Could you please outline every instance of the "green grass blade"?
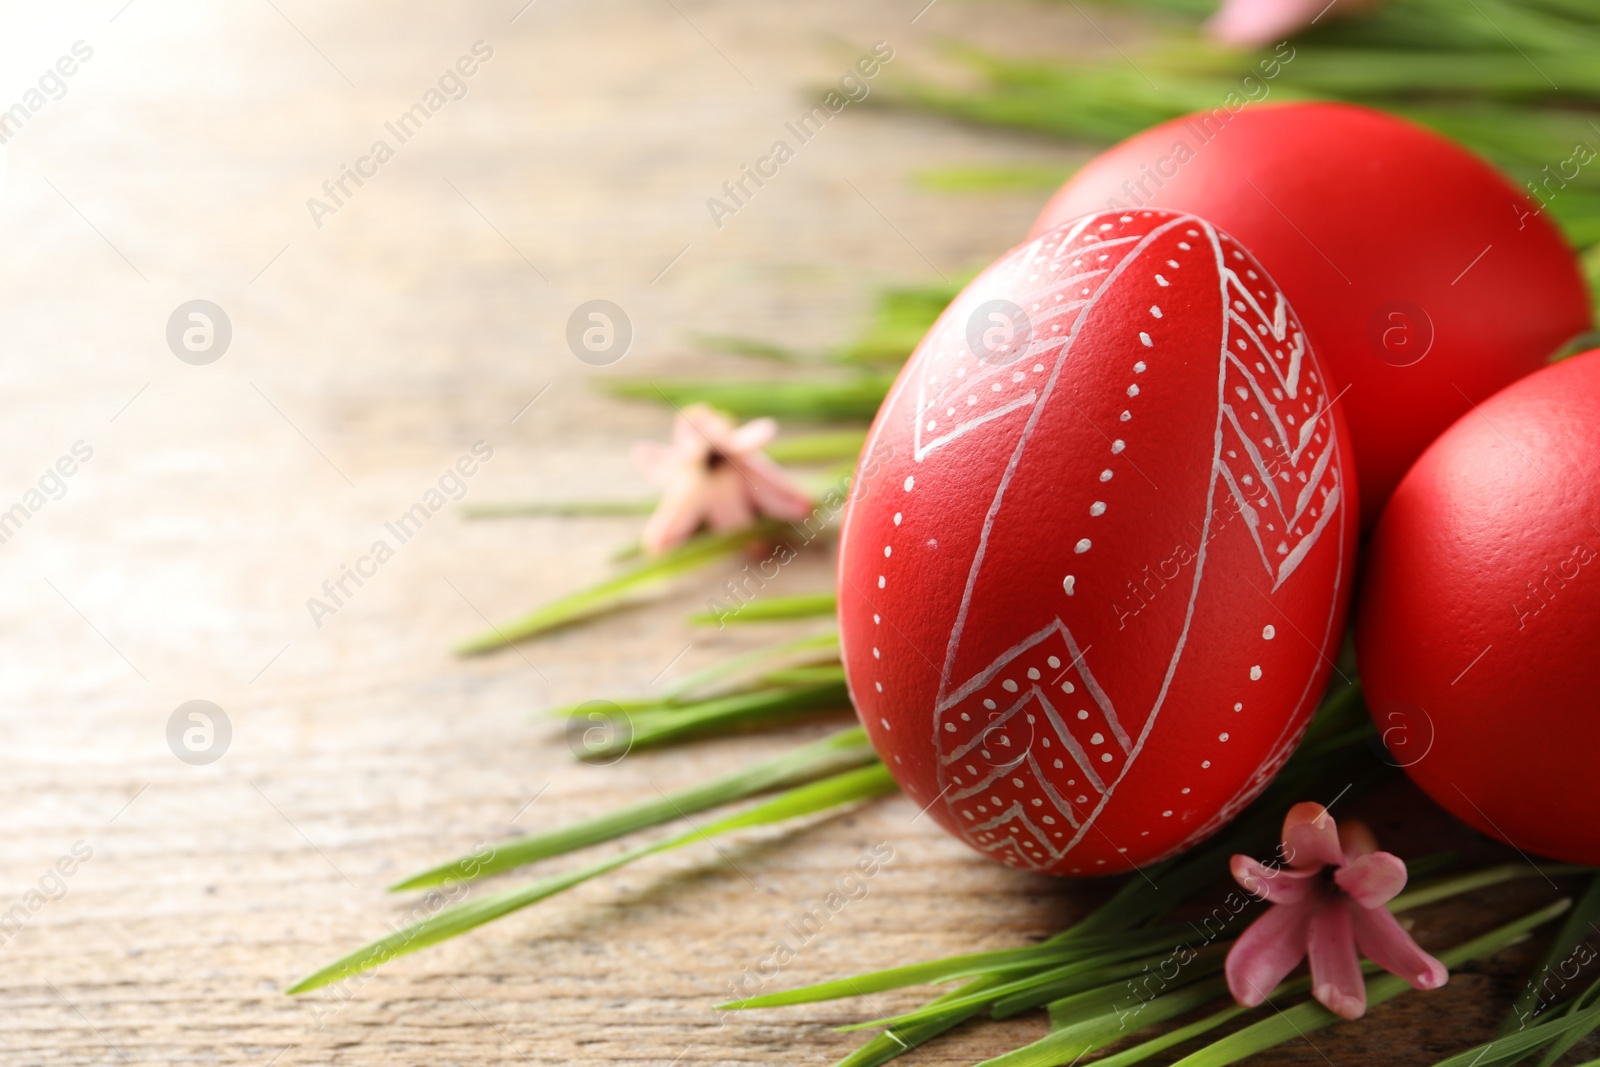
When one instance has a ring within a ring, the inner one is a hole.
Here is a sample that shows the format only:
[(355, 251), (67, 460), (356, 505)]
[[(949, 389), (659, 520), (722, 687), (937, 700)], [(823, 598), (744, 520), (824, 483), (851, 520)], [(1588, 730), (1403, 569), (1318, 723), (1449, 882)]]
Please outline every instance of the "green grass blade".
[(659, 850), (662, 846), (643, 846), (579, 868), (574, 871), (541, 879), (529, 885), (499, 892), (478, 900), (456, 905), (367, 945), (302, 979), (286, 991), (292, 995), (311, 991), (382, 965), (392, 960), (457, 936)]
[[(994, 1018), (1005, 1018), (1044, 1004), (1049, 1004), (1052, 1027), (1059, 1029), (1102, 1014), (1127, 1000), (1133, 987), (1132, 979), (1151, 968), (1173, 959), (1175, 955), (1171, 951), (1105, 969), (1096, 974), (1082, 977), (1097, 979), (1096, 985), (1080, 984), (1074, 989), (1072, 983), (1054, 983), (996, 1001), (991, 1013)], [(1167, 983), (1175, 988), (1207, 977), (1223, 969), (1230, 941), (1207, 946), (1181, 967), (1180, 977)]]
[[(1591, 1017), (1589, 1021), (1568, 1031), (1553, 1042), (1539, 1063), (1539, 1067), (1552, 1067), (1573, 1047), (1593, 1032), (1600, 1023), (1600, 1019)], [(1600, 997), (1600, 981), (1596, 981), (1575, 1000), (1563, 1010), (1570, 1014), (1593, 1008)]]
[(1129, 1034), (1186, 1013), (1226, 995), (1227, 989), (1224, 979), (1212, 978), (1141, 1003), (1136, 1016), (1135, 1030), (1130, 1030), (1121, 1012), (1116, 1011), (1060, 1029), (1031, 1044), (985, 1061), (977, 1067), (1053, 1067), (1072, 1062)]
[(916, 172), (913, 182), (922, 188), (946, 192), (1052, 192), (1068, 179), (1077, 168), (1062, 166), (970, 166), (937, 168)]
[[(870, 1040), (836, 1063), (834, 1067), (878, 1067), (929, 1041), (966, 1020), (981, 1013), (981, 1008), (970, 1008), (955, 1016), (888, 1030)], [(993, 979), (981, 978), (969, 984), (973, 986)]]
[(837, 662), (839, 650), (839, 636), (836, 629), (825, 633), (781, 642), (756, 649), (708, 666), (690, 674), (667, 687), (666, 694), (673, 701), (754, 668), (758, 669), (776, 662), (802, 663), (824, 659)]
[(860, 727), (852, 727), (787, 753), (706, 782), (549, 831), (498, 843), (487, 858), (475, 853), (416, 874), (391, 887), (391, 891), (413, 890), (488, 877), (523, 865), (558, 856), (712, 808), (776, 789), (786, 788), (873, 762), (877, 758)]
[(792, 820), (888, 794), (899, 787), (881, 764), (874, 764), (793, 789), (744, 811), (655, 844), (642, 846), (568, 872), (451, 907), (371, 943), (309, 975), (289, 988), (289, 995), (307, 992), (342, 980), (395, 959), (462, 934), (646, 856), (676, 848), (733, 831)]
[(1578, 335), (1563, 345), (1551, 356), (1551, 362), (1557, 362), (1592, 350), (1600, 347), (1600, 332), (1592, 331)]
[(846, 673), (842, 663), (835, 663), (783, 668), (772, 671), (762, 677), (762, 683), (770, 685), (810, 685), (823, 683), (844, 684), (846, 680)]
[(1499, 1067), (1521, 1061), (1531, 1052), (1551, 1044), (1559, 1038), (1571, 1037), (1573, 1045), (1600, 1025), (1600, 1007), (1591, 1007), (1559, 1017), (1555, 1017), (1510, 1034), (1504, 1035), (1440, 1061), (1434, 1067)]
[(1539, 867), (1523, 863), (1511, 863), (1472, 871), (1432, 881), (1399, 894), (1388, 903), (1390, 911), (1399, 912), (1422, 906), (1478, 889), (1532, 877), (1552, 878), (1578, 874), (1594, 874), (1594, 868), (1572, 865), (1555, 864)]
[(1051, 946), (1038, 952), (1037, 962), (1048, 965), (1051, 954), (1064, 952), (1076, 956), (1058, 965), (1005, 981), (980, 991), (951, 999), (936, 1007), (930, 1005), (905, 1014), (839, 1027), (845, 1031), (885, 1027), (900, 1027), (970, 1007), (989, 1008), (999, 999), (1038, 990), (1042, 987), (1075, 979), (1086, 980), (1098, 984), (1097, 974), (1134, 959), (1140, 966), (1165, 959), (1166, 951), (1152, 958), (1148, 955), (1155, 950), (1171, 950), (1179, 931), (1167, 928), (1145, 936), (1131, 934), (1115, 935), (1104, 951), (1084, 955), (1080, 946), (1073, 945)]
[(1559, 964), (1581, 943), (1600, 921), (1600, 875), (1592, 878), (1548, 948), (1499, 1030), (1499, 1034), (1503, 1036), (1526, 1027), (1533, 1016), (1544, 1008), (1543, 995), (1547, 991), (1546, 984)]
[(679, 704), (641, 712), (623, 713), (623, 721), (607, 732), (606, 740), (584, 747), (584, 759), (603, 759), (624, 754), (631, 750), (657, 746), (715, 730), (725, 730), (753, 724), (768, 725), (791, 716), (816, 712), (849, 710), (851, 706), (847, 689), (842, 682), (830, 680), (818, 684), (781, 688), (760, 688), (694, 703)]
[(727, 611), (697, 613), (690, 616), (688, 621), (693, 624), (722, 626), (729, 623), (752, 623), (818, 617), (831, 617), (836, 613), (837, 603), (836, 594), (831, 591), (779, 597), (769, 597), (753, 600)]
[(762, 523), (743, 530), (720, 534), (706, 533), (698, 535), (658, 557), (637, 564), (620, 574), (588, 588), (556, 599), (512, 621), (499, 625), (456, 646), (455, 651), (463, 656), (486, 653), (607, 611), (755, 542), (781, 533), (789, 527), (782, 524)]
[[(969, 977), (1006, 972), (1025, 967), (1037, 969), (1115, 949), (1129, 942), (1126, 934), (1114, 933), (1067, 942), (1046, 942), (1033, 946), (959, 955), (860, 974), (847, 978), (771, 993), (718, 1005), (718, 1010), (766, 1008), (818, 1002), (919, 985), (935, 984)], [(1167, 945), (1189, 927), (1174, 925), (1140, 938), (1142, 944)], [(962, 995), (961, 989), (938, 999), (940, 1003), (948, 1003)]]
[(739, 419), (764, 416), (831, 421), (869, 422), (875, 415), (893, 381), (892, 376), (865, 374), (839, 380), (795, 379), (741, 381), (724, 379), (694, 380), (653, 380), (607, 379), (596, 383), (619, 397), (662, 402), (678, 407), (704, 402)]
[(805, 359), (799, 352), (782, 346), (742, 336), (692, 332), (689, 337), (700, 347), (709, 351), (779, 362), (801, 362)]
[(853, 461), (859, 457), (867, 434), (864, 429), (845, 429), (812, 434), (781, 437), (769, 444), (765, 450), (768, 456), (776, 462), (784, 464), (803, 465)]
[(839, 362), (870, 366), (877, 365), (898, 366), (904, 362), (945, 308), (965, 284), (966, 278), (947, 283), (892, 288), (880, 293), (873, 317), (865, 333), (854, 343), (833, 353), (833, 358)]

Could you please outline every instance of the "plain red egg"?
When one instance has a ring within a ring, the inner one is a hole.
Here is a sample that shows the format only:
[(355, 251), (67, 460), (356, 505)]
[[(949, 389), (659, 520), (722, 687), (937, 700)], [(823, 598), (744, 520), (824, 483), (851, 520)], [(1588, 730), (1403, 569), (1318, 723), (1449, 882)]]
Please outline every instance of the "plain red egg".
[(1291, 752), (1323, 690), (1342, 629), (1357, 530), (1348, 438), (1314, 350), (1274, 282), (1243, 248), (1196, 216), (1147, 211), (1096, 215), (1047, 233), (1006, 254), (962, 291), (918, 347), (883, 404), (865, 446), (843, 526), (838, 589), (843, 658), (854, 703), (878, 751), (912, 799), (950, 831), (994, 860), (1068, 876), (1117, 873), (1179, 851), (1218, 829), (1260, 791)]
[(1053, 197), (1034, 226), (1035, 235), (1089, 211), (1149, 207), (1198, 213), (1249, 247), (1278, 281), (1301, 318), (1330, 374), (1349, 391), (1338, 401), (1349, 423), (1367, 527), (1371, 527), (1400, 477), (1430, 442), (1474, 403), (1543, 365), (1554, 350), (1591, 326), (1590, 302), (1574, 255), (1547, 216), (1487, 163), (1432, 132), (1383, 113), (1342, 103), (1249, 104), (1232, 113), (1225, 108), (1156, 126), (1112, 148), (1086, 165)]
[(1450, 428), (1423, 454), (1395, 492), (1371, 541), (1357, 628), (1358, 655), (1370, 709), (1395, 761), (1436, 801), (1471, 826), (1529, 852), (1584, 864), (1600, 864), (1600, 802), (1594, 764), (1600, 753), (1600, 519), (1600, 351), (1544, 368), (1489, 398)]

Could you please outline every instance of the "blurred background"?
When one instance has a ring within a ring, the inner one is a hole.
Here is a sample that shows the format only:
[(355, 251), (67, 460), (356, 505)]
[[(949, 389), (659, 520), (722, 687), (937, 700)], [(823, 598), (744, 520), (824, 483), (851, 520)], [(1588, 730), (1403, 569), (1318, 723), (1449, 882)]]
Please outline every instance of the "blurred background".
[[(852, 1046), (825, 1008), (723, 1021), (708, 1009), (872, 843), (892, 841), (896, 857), (784, 972), (784, 983), (1042, 936), (1096, 895), (981, 864), (900, 798), (811, 827), (664, 858), (314, 1000), (283, 997), (294, 977), (406, 917), (415, 903), (382, 896), (396, 877), (478, 842), (588, 814), (782, 747), (760, 736), (636, 757), (611, 769), (577, 765), (547, 707), (652, 686), (757, 642), (750, 634), (683, 627), (707, 588), (485, 659), (456, 659), (451, 642), (604, 575), (638, 520), (597, 517), (466, 522), (462, 506), (523, 498), (638, 499), (651, 491), (628, 457), (632, 441), (668, 435), (671, 407), (606, 396), (608, 383), (707, 376), (856, 383), (890, 369), (951, 287), (1019, 240), (1051, 189), (1099, 145), (1222, 96), (1254, 59), (1200, 42), (1205, 5), (946, 0), (761, 6), (696, 0), (340, 4), (112, 0), (68, 5), (0, 4), (0, 281), (0, 596), (0, 811), (0, 1048), (12, 1063), (827, 1062)], [(1416, 0), (1314, 38), (1275, 92), (1386, 100), (1457, 134), (1526, 180), (1571, 154), (1597, 82), (1587, 38), (1538, 19), (1581, 4), (1490, 5), (1483, 25)], [(616, 305), (632, 340), (603, 366), (568, 344), (574, 310), (596, 299)], [(886, 357), (753, 363), (705, 336), (751, 337), (798, 353), (837, 353), (888, 330)], [(865, 56), (882, 68), (804, 144), (787, 130)], [(1599, 238), (1588, 170), (1552, 206), (1579, 244)], [(832, 559), (821, 551), (784, 570), (775, 594), (829, 588)], [(981, 1026), (918, 1054), (916, 1062), (969, 1063), (986, 1048)], [(726, 190), (783, 139), (796, 151), (736, 203)], [(1461, 1017), (1493, 1012), (1494, 979), (1451, 985)], [(387, 529), (433, 491), (450, 498), (400, 539)], [(880, 302), (896, 286), (924, 294), (908, 325)], [(381, 537), (398, 547), (355, 582), (346, 575)], [(1301, 1046), (1274, 1062), (1322, 1062), (1322, 1052)], [(802, 723), (782, 743), (825, 731)]]

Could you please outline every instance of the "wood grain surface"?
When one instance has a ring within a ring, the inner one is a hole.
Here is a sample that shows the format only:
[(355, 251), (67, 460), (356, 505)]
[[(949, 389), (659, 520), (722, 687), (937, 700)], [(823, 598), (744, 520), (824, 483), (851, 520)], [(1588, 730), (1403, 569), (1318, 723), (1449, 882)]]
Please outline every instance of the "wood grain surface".
[[(945, 39), (1058, 53), (1106, 47), (1071, 6), (1006, 3), (744, 5), (714, 0), (511, 0), (450, 4), (100, 0), (76, 5), (3, 4), (0, 108), (22, 100), (79, 40), (92, 50), (9, 138), (1, 213), (0, 509), (26, 510), (1, 546), (0, 913), (21, 916), (0, 934), (0, 1062), (7, 1064), (827, 1064), (855, 1043), (830, 1027), (917, 1001), (919, 992), (718, 1019), (709, 1009), (868, 848), (887, 841), (895, 856), (766, 987), (1045, 937), (1105, 892), (990, 867), (897, 798), (793, 832), (756, 833), (654, 859), (325, 995), (286, 998), (291, 981), (407, 917), (418, 901), (383, 892), (397, 877), (473, 846), (685, 785), (832, 727), (827, 723), (582, 767), (542, 709), (647, 688), (778, 633), (691, 631), (682, 620), (722, 574), (657, 605), (482, 660), (453, 659), (449, 642), (608, 573), (607, 555), (638, 532), (632, 519), (463, 521), (452, 501), (319, 621), (306, 607), (480, 440), (494, 452), (465, 483), (466, 501), (643, 494), (628, 444), (667, 432), (666, 412), (601, 398), (594, 377), (752, 369), (695, 352), (688, 331), (753, 334), (812, 351), (850, 338), (875, 284), (952, 277), (983, 264), (1024, 232), (1040, 194), (941, 195), (916, 185), (919, 170), (994, 161), (1066, 166), (1082, 151), (852, 104), (719, 228), (704, 203), (877, 40), (896, 49), (890, 71), (939, 68)], [(1538, 946), (1529, 944), (1421, 995), (1261, 1059), (1283, 1064), (1422, 1064), (1488, 1035)], [(1492, 850), (1399, 786), (1360, 805), (1393, 848)], [(1557, 892), (1536, 881), (1418, 914), (1418, 937), (1439, 947)], [(572, 308), (599, 297), (623, 306), (636, 332), (627, 357), (608, 369), (585, 366), (564, 342)], [(168, 348), (168, 317), (193, 299), (213, 300), (231, 321), (232, 341), (216, 362), (191, 366)], [(906, 1059), (917, 1067), (970, 1063), (1045, 1032), (1033, 1017), (969, 1027)], [(173, 710), (196, 698), (217, 704), (232, 728), (225, 754), (205, 766), (181, 761), (167, 743)], [(403, 145), (384, 131), (480, 41), (493, 52)], [(394, 155), (317, 219), (306, 203), (387, 136)], [(832, 561), (819, 556), (787, 567), (774, 592), (826, 588)], [(93, 454), (60, 480), (46, 474), (80, 442)]]

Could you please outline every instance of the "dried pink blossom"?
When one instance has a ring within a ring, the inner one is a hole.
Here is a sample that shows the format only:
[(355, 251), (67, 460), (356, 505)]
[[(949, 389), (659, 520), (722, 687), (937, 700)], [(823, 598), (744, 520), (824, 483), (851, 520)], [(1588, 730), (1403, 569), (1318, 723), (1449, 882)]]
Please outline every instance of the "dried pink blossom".
[(1220, 10), (1206, 25), (1212, 37), (1225, 44), (1242, 47), (1257, 47), (1281, 41), (1305, 29), (1326, 16), (1363, 14), (1376, 6), (1377, 0), (1291, 0), (1223, 0)]
[(737, 428), (727, 417), (701, 403), (684, 409), (676, 421), (670, 446), (643, 441), (634, 446), (634, 459), (645, 475), (664, 490), (662, 499), (647, 523), (641, 540), (646, 554), (657, 555), (689, 538), (703, 523), (717, 533), (750, 527), (760, 515), (793, 522), (805, 518), (814, 507), (809, 495), (778, 465), (760, 450), (776, 435), (777, 425), (771, 418), (759, 418)]
[(1446, 983), (1449, 973), (1439, 961), (1421, 949), (1385, 906), (1406, 885), (1406, 864), (1392, 853), (1379, 851), (1368, 827), (1356, 821), (1339, 827), (1321, 804), (1309, 802), (1292, 806), (1284, 821), (1282, 854), (1288, 866), (1272, 867), (1245, 855), (1233, 855), (1229, 868), (1241, 887), (1272, 905), (1234, 944), (1225, 962), (1229, 989), (1240, 1004), (1250, 1008), (1263, 1003), (1272, 989), (1309, 954), (1314, 997), (1335, 1014), (1347, 1019), (1359, 1018), (1366, 1009), (1366, 992), (1357, 952), (1420, 989), (1434, 989)]

